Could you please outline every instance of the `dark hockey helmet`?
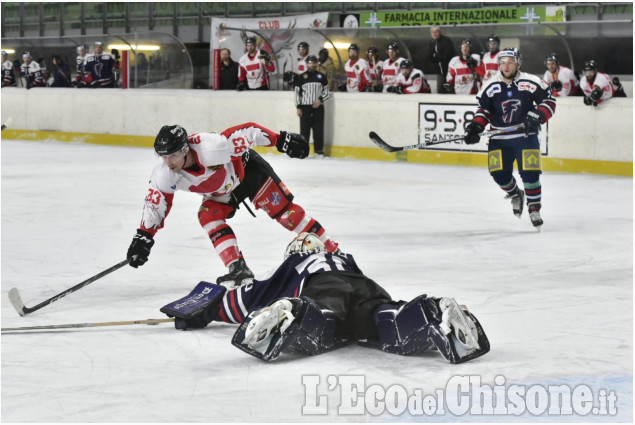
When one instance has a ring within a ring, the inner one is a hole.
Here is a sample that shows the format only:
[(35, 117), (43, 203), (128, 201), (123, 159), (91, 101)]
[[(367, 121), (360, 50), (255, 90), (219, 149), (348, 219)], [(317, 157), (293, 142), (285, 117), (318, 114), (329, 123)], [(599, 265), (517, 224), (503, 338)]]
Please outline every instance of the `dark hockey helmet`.
[(413, 68), (413, 66), (412, 62), (408, 59), (404, 59), (400, 64), (400, 69), (408, 69)]
[(488, 38), (488, 42), (496, 42), (500, 44), (500, 39), (497, 35), (493, 34), (490, 34)]
[(359, 45), (355, 43), (352, 44), (351, 43), (348, 49), (349, 50), (354, 50), (358, 52), (360, 51)]
[(548, 62), (552, 61), (556, 63), (556, 65), (559, 65), (559, 62), (556, 53), (551, 53), (545, 58), (544, 62), (545, 66), (546, 66)]
[(303, 41), (302, 41), (298, 43), (297, 47), (298, 51), (300, 49), (309, 49), (309, 44), (307, 42)]
[(3, 50), (1, 52), (1, 56), (6, 57), (8, 56), (7, 52)]
[(508, 47), (501, 51), (498, 58), (499, 65), (500, 65), (501, 59), (507, 57), (513, 57), (519, 65), (520, 64), (522, 63), (522, 56), (517, 48), (513, 47)]
[(312, 62), (314, 63), (318, 63), (318, 58), (314, 55), (308, 55), (306, 58), (306, 63)]
[(589, 60), (584, 63), (583, 71), (597, 71), (598, 66), (595, 60)]
[(245, 45), (250, 44), (252, 44), (256, 45), (256, 37), (250, 36), (251, 37), (247, 37), (245, 41)]
[(178, 125), (166, 125), (161, 128), (155, 140), (154, 145), (155, 152), (160, 156), (170, 155), (180, 150), (185, 154), (188, 140), (186, 130), (182, 127)]
[(294, 254), (303, 253), (325, 253), (326, 249), (324, 244), (317, 235), (313, 233), (303, 232), (294, 238), (285, 249), (284, 258), (285, 259)]
[(391, 50), (395, 50), (395, 51), (399, 52), (400, 50), (399, 44), (395, 42), (393, 42), (389, 44), (387, 48), (387, 51)]
[(367, 52), (367, 54), (373, 54), (377, 56), (378, 54), (379, 56), (379, 49), (375, 47), (370, 47)]

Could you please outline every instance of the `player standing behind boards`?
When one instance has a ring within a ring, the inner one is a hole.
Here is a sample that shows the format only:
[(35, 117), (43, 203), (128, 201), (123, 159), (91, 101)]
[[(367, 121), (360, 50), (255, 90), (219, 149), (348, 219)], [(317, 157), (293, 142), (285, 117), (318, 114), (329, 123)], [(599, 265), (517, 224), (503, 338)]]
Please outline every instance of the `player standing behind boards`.
[(2, 87), (14, 87), (17, 85), (14, 73), (14, 66), (12, 62), (8, 60), (8, 54), (4, 50), (1, 52), (2, 82)]
[(22, 56), (23, 62), (20, 68), (20, 72), (21, 78), (23, 82), (23, 86), (29, 89), (33, 87), (44, 87), (44, 82), (42, 74), (42, 70), (38, 62), (33, 60), (31, 55), (27, 50)]
[(498, 57), (500, 53), (500, 39), (497, 35), (493, 34), (488, 37), (488, 47), (489, 51), (483, 54), (480, 64), (476, 71), (482, 76), (483, 85), (484, 84), (495, 75), (499, 72)]
[(552, 93), (555, 97), (566, 96), (575, 96), (578, 91), (579, 83), (577, 78), (572, 70), (566, 67), (560, 65), (556, 53), (552, 53), (546, 57), (544, 63), (547, 69), (543, 77), (543, 81), (550, 86)]
[[(488, 161), (489, 171), (494, 180), (507, 194), (507, 198), (511, 200), (513, 212), (519, 219), (523, 211), (523, 202), (526, 195), (530, 220), (535, 227), (539, 228), (543, 223), (540, 213), (541, 205), (541, 156), (538, 135), (541, 126), (555, 114), (556, 102), (549, 87), (538, 77), (520, 71), (522, 56), (516, 48), (507, 48), (499, 55), (500, 72), (481, 88), (477, 96), (478, 106), (474, 119), (466, 128), (467, 132), (464, 140), (466, 144), (478, 143), (482, 132), (487, 125), (491, 123), (492, 129), (503, 129), (524, 124), (524, 129), (492, 136), (488, 146)], [(525, 191), (520, 189), (512, 173), (515, 160)]]
[(284, 261), (263, 279), (230, 291), (211, 283), (200, 282), (190, 294), (161, 308), (162, 312), (175, 317), (175, 328), (183, 330), (202, 328), (214, 320), (229, 323), (241, 323), (232, 340), (232, 344), (249, 354), (266, 361), (274, 360), (283, 352), (317, 355), (343, 346), (350, 342), (400, 355), (413, 355), (437, 349), (442, 356), (453, 364), (468, 361), (486, 354), (491, 347), (481, 325), (473, 315), (460, 307), (453, 298), (439, 298), (421, 295), (408, 302), (395, 300), (377, 283), (363, 274), (350, 254), (326, 252), (324, 245), (316, 235), (304, 232), (294, 239), (285, 250)]
[(349, 60), (345, 63), (344, 68), (347, 77), (345, 86), (340, 88), (341, 90), (345, 90), (349, 92), (363, 92), (372, 84), (367, 61), (363, 58), (359, 58), (360, 47), (356, 44), (351, 44), (348, 49)]
[(86, 49), (84, 45), (79, 45), (76, 49), (77, 53), (76, 62), (76, 74), (74, 79), (72, 83), (76, 88), (83, 79), (85, 75), (85, 69), (87, 53)]
[(381, 74), (384, 93), (388, 92), (388, 87), (398, 86), (397, 79), (400, 72), (400, 68), (401, 62), (405, 59), (399, 57), (400, 47), (396, 42), (388, 44), (387, 51), (389, 58), (384, 61), (381, 66)]
[(309, 53), (309, 45), (306, 41), (302, 41), (298, 43), (297, 49), (300, 56), (298, 59), (297, 74), (300, 74), (304, 72), (308, 69), (306, 59)]
[(78, 87), (109, 88), (114, 88), (116, 82), (115, 71), (119, 69), (119, 64), (115, 57), (111, 54), (103, 51), (103, 43), (97, 40), (94, 44), (95, 53), (86, 55), (85, 71), (83, 79), (79, 82)]
[(269, 73), (275, 72), (275, 65), (266, 51), (262, 50), (258, 51), (256, 48), (256, 37), (247, 37), (246, 42), (247, 51), (239, 60), (239, 74), (237, 90), (241, 91), (246, 89), (253, 90), (269, 90)]
[(448, 66), (448, 72), (446, 78), (447, 82), (443, 86), (448, 93), (463, 94), (475, 94), (478, 92), (480, 75), (477, 71), (480, 62), (480, 58), (478, 54), (472, 53), (471, 40), (465, 39), (460, 42), (460, 54), (451, 59)]
[(216, 279), (218, 284), (239, 285), (250, 282), (254, 275), (246, 264), (233, 231), (225, 220), (233, 217), (240, 203), (249, 198), (256, 208), (264, 211), (286, 229), (298, 233), (309, 231), (317, 234), (331, 253), (337, 249), (337, 244), (332, 241), (320, 224), (306, 213), (301, 206), (293, 202), (293, 196), (266, 160), (250, 147), (257, 146), (275, 147), (293, 158), (303, 158), (308, 155), (309, 147), (305, 139), (300, 135), (282, 131), (278, 134), (255, 123), (246, 123), (226, 130), (220, 134), (210, 133), (199, 133), (188, 136), (185, 129), (177, 125), (163, 126), (155, 139), (154, 148), (162, 160), (152, 171), (149, 190), (146, 197), (140, 226), (127, 252), (131, 267), (137, 268), (147, 262), (156, 232), (164, 226), (164, 222), (171, 208), (175, 192), (180, 190), (200, 194), (204, 198), (198, 212), (199, 221), (229, 273)]
[(372, 86), (372, 89), (367, 88), (367, 91), (381, 92), (383, 88), (381, 82), (381, 68), (382, 62), (379, 58), (379, 50), (375, 47), (369, 47), (367, 54), (367, 60), (369, 69), (369, 73)]
[[(580, 88), (583, 92), (584, 96), (584, 103), (588, 106), (595, 106), (613, 97), (626, 97), (617, 77), (611, 80), (608, 74), (597, 72), (598, 67), (595, 60), (589, 60), (584, 63), (584, 76), (582, 76), (580, 83)], [(620, 91), (615, 88), (614, 81), (620, 85)]]
[(300, 119), (300, 132), (306, 141), (310, 140), (311, 129), (313, 133), (314, 148), (315, 156), (319, 158), (324, 157), (324, 102), (329, 96), (328, 80), (326, 75), (317, 70), (318, 60), (314, 55), (309, 55), (306, 59), (308, 70), (298, 76), (295, 88), (295, 98), (296, 112)]
[(422, 71), (414, 68), (412, 62), (405, 58), (401, 63), (400, 67), (401, 71), (397, 79), (398, 85), (389, 88), (389, 92), (400, 94), (430, 93), (431, 91)]

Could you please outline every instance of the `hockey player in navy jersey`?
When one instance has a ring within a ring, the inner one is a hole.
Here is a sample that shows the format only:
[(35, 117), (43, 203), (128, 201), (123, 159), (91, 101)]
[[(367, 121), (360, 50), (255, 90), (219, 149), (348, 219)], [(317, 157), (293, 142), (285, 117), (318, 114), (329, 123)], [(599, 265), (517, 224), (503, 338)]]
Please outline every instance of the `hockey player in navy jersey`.
[[(488, 161), (489, 171), (495, 181), (507, 194), (507, 198), (511, 200), (513, 212), (519, 219), (522, 215), (525, 196), (531, 222), (538, 230), (543, 223), (540, 213), (541, 205), (541, 155), (538, 134), (541, 125), (547, 122), (555, 113), (556, 103), (549, 87), (538, 77), (520, 71), (522, 57), (517, 48), (505, 48), (499, 55), (500, 73), (489, 80), (481, 89), (477, 95), (478, 107), (473, 120), (466, 128), (465, 144), (474, 144), (479, 142), (481, 134), (489, 123), (493, 130), (512, 129), (522, 124), (523, 128), (492, 136), (488, 148)], [(524, 191), (520, 189), (512, 173), (515, 160), (523, 183)]]
[(119, 68), (119, 64), (115, 56), (109, 53), (103, 51), (103, 44), (98, 41), (94, 43), (95, 47), (95, 52), (86, 56), (83, 79), (82, 77), (77, 87), (112, 88), (116, 87), (116, 72)]
[(435, 348), (451, 363), (459, 363), (474, 359), (489, 351), (489, 342), (478, 320), (471, 313), (461, 308), (453, 298), (438, 298), (421, 295), (408, 302), (394, 300), (382, 287), (362, 273), (351, 254), (329, 253), (317, 234), (301, 233), (287, 247), (282, 264), (262, 279), (233, 290), (202, 281), (188, 296), (162, 307), (161, 311), (175, 318), (175, 327), (182, 330), (202, 328), (213, 321), (241, 323), (232, 340), (232, 344), (249, 354), (266, 361), (274, 360), (283, 352), (290, 352), (315, 355), (335, 349), (352, 342), (391, 353), (405, 355), (416, 354)]

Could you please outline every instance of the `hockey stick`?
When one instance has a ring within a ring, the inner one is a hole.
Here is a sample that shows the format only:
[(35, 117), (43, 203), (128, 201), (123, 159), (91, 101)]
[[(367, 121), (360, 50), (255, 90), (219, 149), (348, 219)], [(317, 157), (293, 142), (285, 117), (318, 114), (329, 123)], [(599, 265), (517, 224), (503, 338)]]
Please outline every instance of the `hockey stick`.
[(170, 322), (174, 322), (175, 318), (169, 318), (165, 319), (153, 319), (129, 321), (109, 322), (85, 323), (54, 325), (25, 327), (9, 328), (1, 328), (1, 332), (24, 331), (42, 330), (75, 328), (96, 327), (116, 326), (127, 325), (137, 325), (139, 324), (156, 325), (160, 323)]
[[(397, 147), (390, 145), (386, 142), (378, 135), (373, 130), (369, 134), (371, 141), (384, 150), (388, 152), (393, 152), (422, 149), (428, 146), (462, 140), (465, 136), (422, 144), (418, 144), (400, 147)], [(487, 137), (490, 136), (515, 131), (524, 128), (524, 124), (520, 124), (520, 125), (504, 129), (484, 132), (479, 135)]]
[(32, 307), (26, 307), (21, 298), (17, 288), (10, 289), (8, 295), (13, 306), (20, 316), (24, 316), (40, 309), (62, 298), (67, 295), (80, 289), (97, 280), (122, 267), (128, 264), (130, 260), (127, 259), (80, 283)]

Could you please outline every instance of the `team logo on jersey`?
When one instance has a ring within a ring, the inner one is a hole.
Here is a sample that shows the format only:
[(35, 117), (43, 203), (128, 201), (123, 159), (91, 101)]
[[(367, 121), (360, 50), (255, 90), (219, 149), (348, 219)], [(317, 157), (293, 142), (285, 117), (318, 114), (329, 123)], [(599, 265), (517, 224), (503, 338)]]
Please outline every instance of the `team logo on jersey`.
[(270, 195), (269, 200), (272, 205), (276, 206), (280, 204), (281, 198), (281, 196), (279, 192), (274, 192)]
[(520, 100), (516, 99), (511, 99), (501, 103), (501, 105), (503, 112), (502, 118), (505, 123), (511, 123), (514, 118), (514, 113), (520, 109), (521, 104)]
[(486, 91), (486, 93), (488, 97), (494, 97), (492, 96), (496, 93), (501, 93), (502, 91), (500, 85), (494, 84)]
[(537, 87), (536, 85), (530, 82), (524, 81), (520, 82), (519, 81), (518, 88), (521, 91), (528, 91), (532, 93), (536, 91)]

